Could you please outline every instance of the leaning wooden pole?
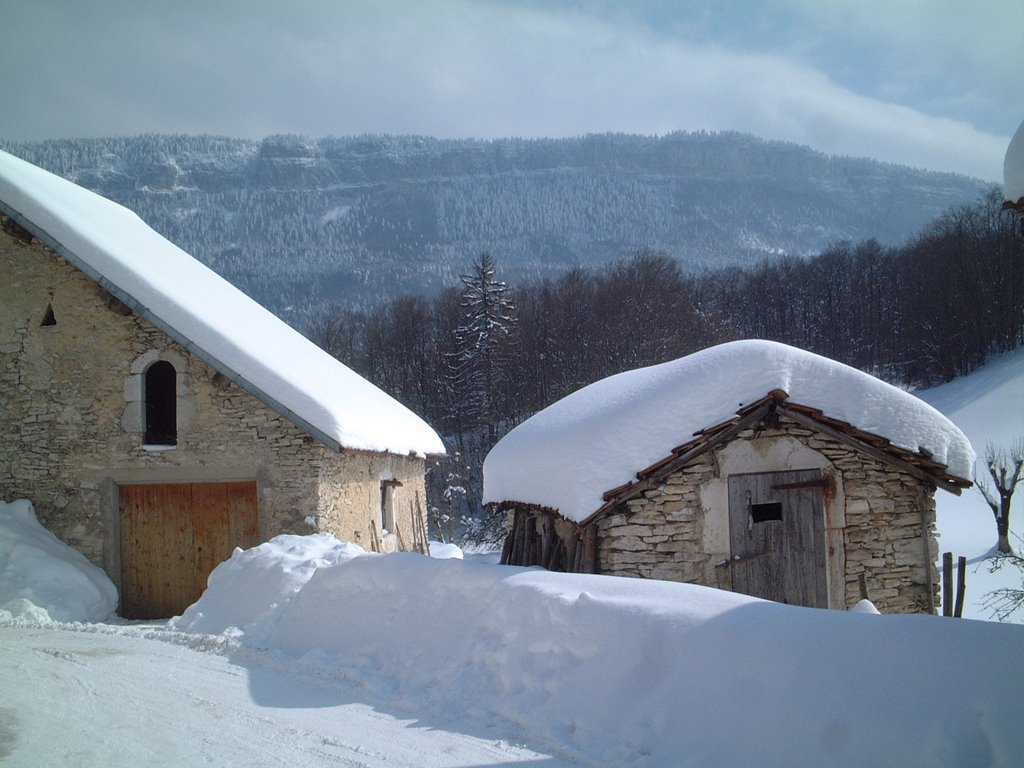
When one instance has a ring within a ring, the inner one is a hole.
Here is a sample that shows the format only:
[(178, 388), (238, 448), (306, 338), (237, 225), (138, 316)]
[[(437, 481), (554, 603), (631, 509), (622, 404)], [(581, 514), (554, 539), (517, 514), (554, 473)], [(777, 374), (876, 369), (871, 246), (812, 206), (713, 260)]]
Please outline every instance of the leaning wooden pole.
[(962, 618), (963, 608), (965, 596), (966, 578), (966, 557), (959, 556), (957, 566), (957, 578), (956, 593), (953, 616), (957, 618)]
[(952, 552), (945, 552), (943, 556), (942, 581), (942, 615), (950, 618), (953, 614), (953, 597), (952, 574)]

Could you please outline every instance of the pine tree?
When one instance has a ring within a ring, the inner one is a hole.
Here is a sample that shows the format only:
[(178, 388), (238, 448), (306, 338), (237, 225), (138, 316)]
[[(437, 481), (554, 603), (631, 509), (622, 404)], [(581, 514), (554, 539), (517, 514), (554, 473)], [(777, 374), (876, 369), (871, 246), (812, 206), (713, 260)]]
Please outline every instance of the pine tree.
[(489, 438), (494, 439), (503, 409), (502, 387), (506, 382), (504, 366), (516, 323), (515, 307), (506, 284), (495, 279), (496, 266), (494, 258), (488, 253), (483, 253), (471, 266), (471, 272), (460, 277), (463, 287), (460, 298), (460, 307), (463, 311), (463, 321), (454, 331), (455, 348), (454, 359), (450, 367), (449, 381), (456, 395), (455, 404), (459, 411), (453, 418), (460, 430), (487, 426)]

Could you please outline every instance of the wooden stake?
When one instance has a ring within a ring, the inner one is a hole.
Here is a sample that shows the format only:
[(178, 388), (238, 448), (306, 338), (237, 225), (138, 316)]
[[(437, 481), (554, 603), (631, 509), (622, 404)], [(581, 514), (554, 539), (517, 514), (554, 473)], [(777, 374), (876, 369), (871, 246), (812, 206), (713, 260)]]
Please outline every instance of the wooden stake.
[(513, 508), (512, 513), (512, 521), (510, 530), (507, 532), (503, 546), (500, 563), (506, 565), (511, 564), (511, 559), (513, 551), (513, 547), (517, 530), (519, 515), (519, 511)]
[(942, 615), (950, 618), (953, 614), (953, 598), (952, 575), (952, 552), (945, 552), (943, 556), (942, 587), (943, 602), (942, 609)]
[(966, 557), (959, 556), (957, 566), (957, 580), (956, 595), (953, 616), (957, 618), (962, 618), (963, 606), (965, 597), (966, 575)]

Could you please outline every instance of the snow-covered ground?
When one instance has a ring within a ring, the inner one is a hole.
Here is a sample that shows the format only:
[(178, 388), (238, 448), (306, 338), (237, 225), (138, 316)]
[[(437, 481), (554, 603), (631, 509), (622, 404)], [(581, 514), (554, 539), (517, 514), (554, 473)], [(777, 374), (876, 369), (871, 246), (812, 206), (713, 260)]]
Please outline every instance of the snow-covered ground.
[[(284, 537), (237, 555), (217, 568), (202, 599), (173, 623), (54, 623), (28, 604), (50, 600), (50, 612), (71, 619), (102, 586), (84, 587), (61, 606), (49, 590), (57, 567), (69, 582), (91, 581), (96, 573), (60, 553), (7, 504), (0, 511), (0, 583), (19, 585), (0, 598), (0, 762), (14, 766), (244, 765), (249, 766), (614, 766), (1015, 766), (1024, 763), (1024, 734), (1020, 713), (1024, 627), (921, 616), (878, 616), (866, 609), (849, 613), (798, 608), (689, 585), (544, 572), (408, 554), (372, 555), (324, 536)], [(975, 375), (925, 394), (983, 449), (986, 437), (1004, 441), (1024, 431), (1024, 353), (1001, 357)], [(990, 549), (996, 537), (991, 515), (971, 490), (962, 499), (940, 494), (941, 547), (977, 559)], [(995, 582), (981, 570), (968, 576), (969, 611), (979, 616), (976, 599)], [(37, 546), (31, 558), (16, 550), (27, 540)]]

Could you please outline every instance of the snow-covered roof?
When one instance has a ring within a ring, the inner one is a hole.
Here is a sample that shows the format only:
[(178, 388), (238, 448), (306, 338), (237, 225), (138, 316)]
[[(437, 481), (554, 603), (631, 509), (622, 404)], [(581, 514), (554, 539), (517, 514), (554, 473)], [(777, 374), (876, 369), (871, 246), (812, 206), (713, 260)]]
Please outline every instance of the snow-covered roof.
[(673, 448), (690, 440), (698, 432), (732, 419), (738, 410), (779, 389), (788, 394), (789, 401), (815, 408), (831, 419), (847, 422), (858, 430), (887, 438), (893, 445), (946, 465), (950, 475), (970, 479), (975, 455), (967, 438), (951, 421), (917, 397), (842, 363), (776, 342), (748, 340), (723, 344), (668, 363), (618, 374), (589, 385), (541, 411), (508, 433), (485, 458), (483, 503), (514, 501), (550, 507), (571, 520), (582, 521), (602, 506), (604, 493), (630, 482), (639, 471), (670, 455)]
[(425, 455), (445, 453), (441, 439), (420, 417), (325, 352), (205, 266), (154, 231), (128, 209), (9, 154), (0, 151), (0, 209), (168, 335), (331, 448)]
[(1023, 120), (1008, 146), (1004, 161), (1004, 199), (1016, 205), (1024, 198), (1024, 122)]

